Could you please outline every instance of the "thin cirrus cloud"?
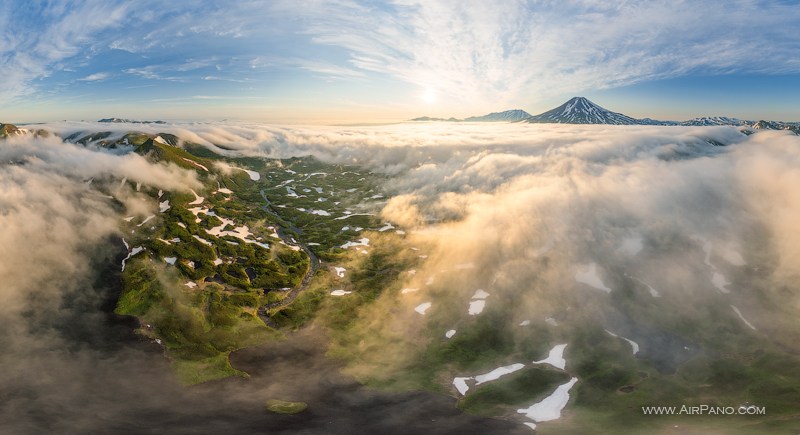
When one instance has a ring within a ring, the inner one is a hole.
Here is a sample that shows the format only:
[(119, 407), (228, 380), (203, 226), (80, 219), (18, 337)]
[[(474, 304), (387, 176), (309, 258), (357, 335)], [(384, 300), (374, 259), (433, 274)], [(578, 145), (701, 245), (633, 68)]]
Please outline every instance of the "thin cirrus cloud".
[(86, 82), (99, 81), (104, 80), (110, 77), (110, 74), (106, 73), (95, 73), (87, 76), (77, 80)]
[[(170, 97), (204, 94), (212, 81), (215, 93), (242, 94), (246, 82), (248, 95), (307, 95), (313, 84), (337, 82), (335, 86), (315, 88), (314, 101), (324, 105), (355, 98), (361, 103), (387, 104), (391, 98), (412, 107), (419, 102), (411, 94), (434, 95), (453, 107), (498, 108), (532, 101), (674, 77), (729, 74), (800, 74), (800, 61), (796, 55), (800, 37), (794, 28), (800, 17), (797, 3), (760, 0), (709, 1), (647, 1), (616, 3), (577, 0), (561, 2), (514, 0), (493, 3), (475, 0), (388, 0), (379, 2), (363, 0), (270, 0), (236, 1), (221, 5), (208, 1), (164, 5), (154, 1), (55, 1), (36, 7), (18, 0), (5, 0), (0, 2), (0, 66), (5, 80), (0, 99), (4, 103), (68, 92), (80, 94), (99, 79), (130, 87), (154, 83), (154, 95), (131, 95), (134, 100), (168, 93)], [(372, 86), (368, 95), (364, 93), (364, 83)]]
[(303, 10), (311, 24), (305, 29), (315, 43), (342, 47), (350, 52), (348, 63), (357, 68), (390, 75), (423, 88), (429, 88), (468, 101), (514, 101), (520, 96), (549, 95), (617, 87), (644, 81), (696, 73), (709, 74), (751, 73), (771, 74), (800, 72), (800, 63), (795, 55), (800, 38), (791, 25), (800, 17), (800, 9), (795, 5), (759, 1), (713, 2), (709, 1), (675, 2), (647, 1), (619, 4), (590, 1), (553, 2), (515, 1), (496, 3), (445, 0), (435, 1), (402, 0), (380, 10), (367, 6), (367, 2), (342, 2)]
[(31, 81), (50, 76), (55, 69), (63, 69), (69, 60), (92, 46), (94, 35), (108, 29), (117, 27), (130, 12), (130, 4), (95, 1), (88, 1), (77, 3), (54, 2), (44, 6), (32, 4), (17, 5), (15, 1), (5, 1), (0, 4), (2, 12), (0, 21), (0, 69), (3, 73), (4, 85), (0, 91), (0, 101), (6, 101), (22, 96), (33, 94), (36, 90)]

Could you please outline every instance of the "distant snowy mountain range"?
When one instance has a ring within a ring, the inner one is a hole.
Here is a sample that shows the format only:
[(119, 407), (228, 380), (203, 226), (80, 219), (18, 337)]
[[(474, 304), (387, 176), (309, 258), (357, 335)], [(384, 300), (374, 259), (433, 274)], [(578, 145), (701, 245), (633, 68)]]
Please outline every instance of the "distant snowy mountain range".
[(529, 113), (523, 110), (516, 109), (499, 112), (494, 112), (486, 115), (469, 117), (464, 119), (450, 118), (440, 118), (428, 117), (426, 116), (412, 119), (411, 121), (436, 121), (459, 122), (517, 122), (522, 121), (531, 117)]
[(98, 120), (98, 122), (107, 123), (125, 123), (146, 124), (166, 124), (166, 122), (160, 120), (154, 121), (143, 121), (126, 119), (111, 117), (113, 118), (105, 118)]
[(449, 118), (450, 119), (425, 117), (412, 119), (411, 121), (440, 121), (463, 122), (511, 122), (544, 123), (628, 125), (671, 125), (694, 126), (716, 126), (723, 125), (749, 127), (755, 129), (790, 130), (800, 134), (800, 122), (786, 122), (761, 120), (757, 121), (726, 117), (702, 117), (680, 122), (676, 121), (663, 121), (647, 118), (639, 119), (605, 109), (584, 97), (574, 97), (558, 107), (537, 115), (531, 115), (523, 110), (511, 110), (500, 112), (496, 112), (481, 116), (475, 116), (463, 119)]

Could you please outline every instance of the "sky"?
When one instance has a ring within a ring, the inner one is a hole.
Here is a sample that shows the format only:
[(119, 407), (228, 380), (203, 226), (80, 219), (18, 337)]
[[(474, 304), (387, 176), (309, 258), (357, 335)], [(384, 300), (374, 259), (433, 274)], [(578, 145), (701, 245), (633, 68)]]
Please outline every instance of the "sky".
[(749, 119), (800, 120), (800, 58), (800, 2), (772, 0), (611, 2), (586, 0), (559, 1), (513, 0), (499, 2), (460, 0), (328, 0), (172, 1), (46, 1), (0, 0), (0, 122), (36, 122), (120, 117), (136, 119), (197, 120), (243, 119), (273, 123), (352, 123), (393, 122), (424, 115), (462, 117), (515, 108), (535, 114), (553, 108), (573, 96), (585, 96), (604, 107), (636, 117), (681, 120), (699, 116), (734, 116)]

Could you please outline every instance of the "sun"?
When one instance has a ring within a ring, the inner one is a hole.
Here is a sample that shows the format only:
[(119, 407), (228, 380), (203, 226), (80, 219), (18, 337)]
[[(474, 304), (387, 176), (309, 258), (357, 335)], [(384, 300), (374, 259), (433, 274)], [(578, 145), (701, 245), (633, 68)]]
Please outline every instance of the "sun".
[(437, 94), (436, 90), (432, 88), (426, 88), (422, 94), (421, 93), (420, 97), (424, 102), (428, 104), (432, 104), (436, 102), (438, 97)]

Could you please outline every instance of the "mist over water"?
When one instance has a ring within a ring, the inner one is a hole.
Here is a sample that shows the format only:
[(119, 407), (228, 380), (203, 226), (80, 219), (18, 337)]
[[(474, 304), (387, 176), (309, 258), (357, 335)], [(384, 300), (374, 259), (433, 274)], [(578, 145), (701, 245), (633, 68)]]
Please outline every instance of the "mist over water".
[[(403, 275), (402, 286), (421, 290), (407, 295), (385, 295), (360, 315), (378, 349), (388, 342), (418, 343), (428, 338), (430, 324), (458, 328), (483, 315), (500, 316), (505, 330), (527, 319), (539, 324), (552, 317), (560, 325), (553, 336), (558, 339), (581, 327), (605, 328), (638, 343), (640, 357), (667, 374), (699, 352), (721, 352), (731, 336), (751, 336), (797, 353), (800, 263), (800, 194), (800, 137), (781, 132), (761, 132), (748, 136), (731, 127), (632, 127), (504, 124), (402, 125), (362, 128), (324, 127), (276, 127), (247, 124), (189, 124), (185, 125), (136, 125), (137, 130), (172, 133), (222, 154), (276, 158), (311, 155), (328, 162), (356, 164), (385, 175), (388, 201), (381, 216), (408, 231), (407, 243), (428, 256), (414, 274)], [(147, 161), (133, 154), (65, 144), (56, 139), (14, 138), (0, 148), (0, 286), (1, 397), (0, 422), (9, 432), (179, 431), (184, 433), (281, 431), (302, 432), (369, 430), (517, 430), (519, 425), (464, 415), (453, 409), (453, 399), (426, 393), (388, 394), (366, 390), (338, 372), (342, 365), (323, 358), (324, 336), (313, 331), (289, 337), (289, 341), (236, 352), (231, 362), (252, 374), (253, 378), (219, 381), (185, 389), (174, 380), (158, 347), (131, 336), (128, 321), (107, 314), (118, 289), (119, 221), (123, 213), (155, 206), (118, 181), (124, 177), (168, 190), (187, 190), (198, 185), (192, 172)], [(276, 392), (310, 403), (309, 413), (298, 416), (273, 416), (263, 412), (263, 401)], [(413, 356), (401, 346), (375, 360), (388, 373), (403, 371)], [(130, 126), (87, 124), (53, 124), (44, 126), (67, 135), (70, 131), (118, 129), (121, 136)], [(478, 287), (488, 292), (485, 313), (470, 316), (468, 303)], [(691, 338), (678, 336), (671, 326), (684, 321), (699, 328)], [(413, 308), (431, 300), (430, 312), (421, 317)], [(734, 305), (755, 330), (748, 327), (729, 306)], [(117, 199), (113, 201), (98, 190), (102, 186)]]

